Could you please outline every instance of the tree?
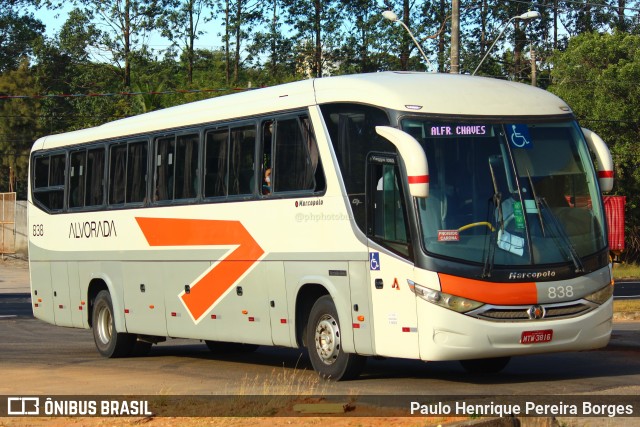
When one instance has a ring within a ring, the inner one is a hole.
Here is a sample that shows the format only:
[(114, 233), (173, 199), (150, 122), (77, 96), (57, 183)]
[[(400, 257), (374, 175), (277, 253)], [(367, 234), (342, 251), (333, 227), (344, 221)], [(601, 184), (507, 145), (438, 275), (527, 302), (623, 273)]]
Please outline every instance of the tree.
[[(600, 135), (608, 144), (612, 152), (616, 179), (614, 189), (615, 194), (634, 195), (640, 193), (640, 153), (636, 147), (640, 136), (640, 121), (637, 113), (640, 109), (640, 88), (637, 83), (640, 79), (640, 36), (617, 32), (613, 34), (584, 33), (571, 39), (566, 51), (556, 53), (552, 59), (553, 67), (552, 74), (553, 84), (549, 89), (567, 101), (583, 124)], [(627, 233), (632, 242), (640, 242), (640, 207), (634, 199), (629, 196), (627, 207)], [(629, 250), (631, 257), (637, 258), (640, 253), (640, 246), (636, 245)]]
[(0, 102), (0, 187), (1, 191), (7, 191), (10, 168), (15, 172), (17, 189), (20, 198), (25, 198), (26, 193), (28, 164), (31, 145), (39, 133), (38, 119), (39, 115), (38, 101), (34, 98), (38, 91), (37, 84), (29, 69), (29, 63), (27, 59), (23, 59), (15, 70), (8, 71), (0, 75), (0, 94), (35, 96), (33, 98), (15, 99), (8, 99)]
[(28, 55), (32, 52), (33, 45), (36, 39), (40, 37), (44, 32), (45, 28), (41, 21), (34, 18), (32, 14), (24, 13), (20, 13), (5, 6), (0, 9), (0, 72), (17, 69), (21, 62), (22, 58)]
[(285, 35), (283, 29), (283, 22), (282, 15), (285, 10), (282, 0), (271, 0), (268, 5), (265, 3), (262, 20), (256, 23), (264, 30), (255, 32), (252, 41), (248, 46), (248, 55), (251, 60), (252, 65), (258, 70), (262, 69), (267, 78), (261, 79), (263, 83), (272, 84), (287, 81), (293, 79), (295, 75), (295, 57), (293, 53), (293, 40)]
[(284, 0), (288, 10), (288, 23), (296, 32), (295, 36), (296, 44), (303, 67), (312, 77), (322, 77), (326, 68), (333, 68), (337, 66), (337, 59), (332, 56), (334, 47), (338, 46), (337, 31), (342, 22), (336, 0)]
[(162, 35), (166, 37), (176, 45), (180, 47), (186, 60), (187, 66), (187, 80), (189, 84), (193, 84), (193, 73), (195, 57), (195, 40), (204, 33), (198, 29), (201, 18), (206, 22), (202, 15), (205, 8), (210, 5), (210, 0), (185, 0), (173, 6), (173, 10), (168, 12), (167, 21), (162, 31)]
[[(224, 30), (223, 40), (225, 44), (226, 65), (226, 73), (227, 85), (231, 79), (231, 71), (233, 68), (233, 82), (238, 83), (240, 72), (242, 44), (244, 40), (250, 39), (252, 35), (248, 30), (253, 29), (253, 25), (260, 20), (263, 14), (264, 2), (257, 0), (249, 1), (251, 0), (224, 0), (224, 3), (218, 0), (218, 6), (219, 10), (224, 16), (224, 20), (223, 24)], [(230, 47), (234, 47), (234, 52), (232, 56)]]
[(131, 66), (132, 54), (145, 32), (152, 29), (157, 22), (163, 22), (166, 0), (80, 0), (84, 6), (86, 15), (96, 17), (102, 25), (106, 25), (107, 30), (102, 32), (98, 48), (108, 53), (109, 59), (120, 71), (124, 88), (131, 89)]

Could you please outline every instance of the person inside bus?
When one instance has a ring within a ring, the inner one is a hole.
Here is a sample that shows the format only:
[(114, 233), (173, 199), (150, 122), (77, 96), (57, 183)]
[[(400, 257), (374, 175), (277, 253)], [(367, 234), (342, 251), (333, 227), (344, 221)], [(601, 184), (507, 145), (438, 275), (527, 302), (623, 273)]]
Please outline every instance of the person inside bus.
[(262, 188), (262, 193), (263, 195), (267, 195), (271, 194), (272, 190), (271, 189), (271, 168), (267, 168), (264, 174), (264, 178)]

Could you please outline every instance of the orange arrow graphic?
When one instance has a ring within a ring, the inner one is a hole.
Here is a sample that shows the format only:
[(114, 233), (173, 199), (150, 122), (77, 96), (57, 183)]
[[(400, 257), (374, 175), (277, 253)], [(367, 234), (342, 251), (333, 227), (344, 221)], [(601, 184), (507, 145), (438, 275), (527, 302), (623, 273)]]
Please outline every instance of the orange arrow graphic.
[(163, 218), (143, 218), (137, 217), (136, 220), (150, 246), (232, 246), (239, 245), (226, 258), (222, 260), (196, 283), (191, 286), (189, 293), (182, 293), (180, 297), (196, 323), (241, 276), (251, 268), (264, 253), (263, 250), (239, 221), (185, 219)]

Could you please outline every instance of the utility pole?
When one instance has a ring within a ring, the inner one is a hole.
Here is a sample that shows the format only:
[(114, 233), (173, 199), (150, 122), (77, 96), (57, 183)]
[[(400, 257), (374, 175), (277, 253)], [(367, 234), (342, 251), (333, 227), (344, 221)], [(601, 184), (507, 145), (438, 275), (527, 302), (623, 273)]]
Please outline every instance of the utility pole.
[(459, 61), (459, 35), (460, 25), (459, 4), (459, 0), (452, 0), (452, 10), (451, 33), (451, 50), (450, 69), (450, 73), (454, 74), (458, 74), (460, 72)]
[(537, 76), (536, 57), (536, 53), (534, 49), (533, 48), (533, 43), (531, 43), (530, 46), (530, 50), (531, 72), (531, 85), (535, 87), (536, 85), (537, 87)]

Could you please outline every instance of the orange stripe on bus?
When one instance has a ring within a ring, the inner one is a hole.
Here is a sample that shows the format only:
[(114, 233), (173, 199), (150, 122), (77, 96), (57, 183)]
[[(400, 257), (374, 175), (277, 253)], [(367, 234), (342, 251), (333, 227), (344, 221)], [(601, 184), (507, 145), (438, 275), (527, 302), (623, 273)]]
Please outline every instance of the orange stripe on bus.
[(465, 278), (439, 273), (441, 288), (442, 292), (462, 297), (489, 304), (504, 305), (512, 305), (537, 304), (537, 290), (535, 282), (509, 283), (503, 283), (489, 282)]
[(195, 320), (198, 321), (242, 275), (250, 269), (265, 252), (239, 221), (183, 219), (165, 218), (144, 218), (138, 217), (136, 220), (150, 246), (239, 246), (196, 283), (190, 287), (190, 292), (182, 294), (181, 299)]

